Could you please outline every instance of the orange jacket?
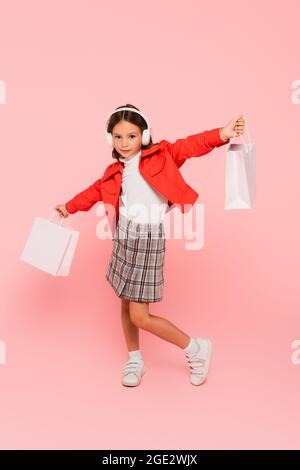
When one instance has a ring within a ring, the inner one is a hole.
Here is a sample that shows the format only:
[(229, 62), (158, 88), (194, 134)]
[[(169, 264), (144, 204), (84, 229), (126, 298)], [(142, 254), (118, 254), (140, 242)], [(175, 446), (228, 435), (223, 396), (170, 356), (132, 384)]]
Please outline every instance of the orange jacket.
[[(185, 138), (178, 139), (173, 143), (163, 140), (147, 149), (142, 149), (139, 164), (139, 169), (141, 174), (152, 187), (168, 199), (168, 207), (167, 213), (173, 206), (178, 205), (182, 212), (187, 212), (198, 198), (199, 194), (186, 183), (179, 169), (188, 158), (200, 156), (207, 154), (215, 148), (228, 143), (220, 138), (220, 127), (215, 129), (192, 135)], [(109, 165), (104, 172), (103, 176), (87, 188), (65, 203), (65, 207), (68, 213), (73, 214), (78, 211), (88, 211), (97, 201), (103, 201), (105, 208), (105, 212), (109, 220), (111, 226), (118, 222), (119, 216), (119, 199), (121, 188), (124, 163), (118, 161)]]

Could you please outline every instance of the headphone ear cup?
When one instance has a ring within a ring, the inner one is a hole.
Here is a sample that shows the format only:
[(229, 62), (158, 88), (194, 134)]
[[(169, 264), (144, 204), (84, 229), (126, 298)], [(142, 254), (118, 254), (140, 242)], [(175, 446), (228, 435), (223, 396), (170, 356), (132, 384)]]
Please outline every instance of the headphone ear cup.
[(143, 130), (142, 140), (142, 144), (144, 145), (148, 145), (150, 142), (150, 128), (146, 128), (148, 129)]
[(110, 132), (106, 132), (106, 138), (108, 143), (112, 148), (113, 146), (112, 134)]

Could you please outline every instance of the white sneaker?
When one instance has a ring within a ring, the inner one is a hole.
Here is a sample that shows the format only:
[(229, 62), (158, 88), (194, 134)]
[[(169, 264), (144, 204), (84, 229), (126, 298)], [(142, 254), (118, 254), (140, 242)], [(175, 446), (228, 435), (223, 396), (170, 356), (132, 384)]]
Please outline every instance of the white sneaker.
[(189, 354), (185, 353), (188, 360), (190, 372), (190, 380), (193, 385), (199, 385), (205, 382), (207, 378), (210, 361), (212, 348), (212, 344), (210, 340), (197, 337), (195, 340), (198, 346), (198, 350), (194, 353)]
[(140, 360), (129, 359), (124, 366), (123, 369), (122, 384), (126, 386), (136, 386), (140, 384), (142, 376), (143, 376), (146, 371), (144, 365), (144, 361)]

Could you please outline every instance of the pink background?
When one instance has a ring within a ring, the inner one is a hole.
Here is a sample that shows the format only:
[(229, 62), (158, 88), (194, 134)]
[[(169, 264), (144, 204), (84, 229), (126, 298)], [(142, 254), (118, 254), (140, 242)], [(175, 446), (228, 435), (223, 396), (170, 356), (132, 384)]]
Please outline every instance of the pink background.
[[(291, 342), (300, 338), (299, 299), (299, 130), (300, 106), (292, 100), (292, 81), (299, 79), (299, 4), (296, 0), (243, 3), (239, 1), (217, 2), (164, 2), (33, 1), (21, 2), (12, 1), (1, 4), (0, 53), (0, 77), (7, 85), (6, 105), (0, 105), (1, 199), (2, 224), (1, 257), (0, 339), (7, 345), (7, 364), (0, 366), (1, 449), (146, 449), (206, 449), (299, 448), (299, 402), (300, 366), (291, 362)], [(242, 112), (248, 121), (251, 136), (257, 147), (257, 198), (253, 210), (224, 211), (225, 146), (203, 157), (188, 161), (181, 170), (188, 183), (201, 195), (197, 202), (205, 205), (205, 237), (203, 250), (186, 251), (183, 240), (167, 240), (164, 300), (151, 306), (151, 313), (166, 317), (192, 336), (210, 336), (215, 346), (209, 379), (201, 388), (190, 385), (186, 361), (182, 350), (141, 329), (140, 344), (147, 370), (140, 387), (128, 388), (121, 386), (121, 368), (128, 357), (120, 319), (120, 302), (104, 278), (113, 242), (96, 238), (97, 204), (87, 213), (81, 212), (67, 219), (66, 224), (80, 231), (80, 238), (69, 278), (55, 278), (20, 261), (20, 256), (35, 216), (49, 217), (55, 204), (63, 203), (96, 180), (112, 160), (103, 132), (105, 118), (116, 107), (128, 102), (138, 106), (150, 120), (154, 142), (164, 138), (170, 141), (225, 124)]]

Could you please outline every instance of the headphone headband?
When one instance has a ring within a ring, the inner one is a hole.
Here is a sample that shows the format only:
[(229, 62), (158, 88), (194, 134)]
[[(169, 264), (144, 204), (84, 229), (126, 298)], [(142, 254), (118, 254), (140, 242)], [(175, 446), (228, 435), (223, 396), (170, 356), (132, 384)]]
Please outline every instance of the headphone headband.
[(107, 124), (111, 116), (112, 115), (117, 112), (121, 111), (126, 110), (130, 111), (135, 112), (143, 117), (146, 122), (148, 130), (150, 127), (149, 123), (145, 115), (139, 111), (133, 108), (126, 107), (122, 107), (115, 110), (110, 114), (106, 121), (105, 130), (106, 132), (107, 130)]

